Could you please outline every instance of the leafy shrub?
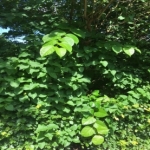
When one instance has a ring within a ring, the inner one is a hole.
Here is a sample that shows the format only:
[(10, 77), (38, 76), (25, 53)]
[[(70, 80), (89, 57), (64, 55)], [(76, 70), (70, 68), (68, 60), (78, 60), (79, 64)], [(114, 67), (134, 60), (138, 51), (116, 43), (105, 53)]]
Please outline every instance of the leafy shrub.
[(150, 142), (149, 138), (150, 134), (150, 115), (149, 117), (150, 109), (150, 86), (148, 85), (140, 88), (134, 89), (136, 90), (129, 91), (127, 95), (119, 95), (114, 98), (110, 98), (107, 96), (101, 97), (100, 99), (102, 107), (104, 107), (108, 113), (109, 114), (105, 121), (106, 121), (110, 130), (106, 143), (103, 144), (103, 148), (106, 149), (113, 149), (117, 150), (122, 149), (131, 149), (136, 150), (141, 148), (145, 150), (150, 148), (149, 146)]
[[(92, 140), (95, 145), (103, 143), (103, 137), (97, 134), (107, 134), (108, 130), (106, 126), (103, 122), (98, 122), (99, 118), (104, 117), (108, 114), (103, 110), (99, 109), (98, 104), (94, 104), (95, 99), (88, 96), (84, 96), (87, 90), (87, 85), (90, 81), (90, 79), (83, 76), (78, 66), (75, 67), (73, 59), (68, 57), (68, 59), (64, 58), (66, 61), (58, 59), (55, 62), (56, 56), (45, 58), (35, 58), (34, 53), (30, 54), (23, 50), (18, 57), (8, 57), (6, 61), (1, 59), (1, 76), (0, 80), (1, 88), (0, 87), (1, 95), (0, 101), (1, 123), (1, 150), (8, 149), (8, 150), (17, 149), (58, 149), (56, 148), (63, 149), (65, 148), (70, 149), (69, 145), (73, 143), (81, 143), (81, 146), (85, 147), (84, 145), (91, 146), (91, 139), (86, 139), (90, 142), (84, 142), (85, 140), (80, 136), (85, 136), (83, 127), (81, 123), (85, 124), (84, 118), (95, 117), (95, 123), (93, 125), (95, 131), (98, 132)], [(105, 114), (102, 116), (98, 115), (101, 111)], [(97, 143), (97, 139), (102, 138), (102, 141)], [(66, 64), (68, 60), (70, 64)]]

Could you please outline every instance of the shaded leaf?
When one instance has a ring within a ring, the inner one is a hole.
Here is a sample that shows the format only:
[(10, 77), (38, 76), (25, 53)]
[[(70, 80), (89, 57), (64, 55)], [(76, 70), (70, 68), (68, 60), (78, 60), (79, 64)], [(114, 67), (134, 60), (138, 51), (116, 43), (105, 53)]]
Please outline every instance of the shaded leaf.
[(113, 51), (117, 54), (121, 52), (122, 52), (122, 45), (120, 44), (116, 44), (118, 45), (113, 45), (112, 48)]
[(83, 32), (83, 31), (79, 29), (74, 29), (76, 28), (73, 29), (72, 27), (71, 31), (78, 36), (82, 38), (85, 38), (85, 32)]
[(5, 109), (11, 111), (15, 110), (14, 109), (14, 106), (12, 104), (8, 104), (10, 105), (5, 106)]

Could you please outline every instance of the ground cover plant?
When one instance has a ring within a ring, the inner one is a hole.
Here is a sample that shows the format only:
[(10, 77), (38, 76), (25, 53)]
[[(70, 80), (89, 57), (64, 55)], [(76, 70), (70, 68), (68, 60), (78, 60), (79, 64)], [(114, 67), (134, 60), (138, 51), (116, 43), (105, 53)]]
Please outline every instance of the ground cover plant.
[[(150, 20), (149, 13), (150, 4), (148, 0), (136, 0), (132, 1), (126, 0), (104, 0), (100, 1), (96, 0), (83, 1), (65, 0), (25, 0), (5, 0), (0, 3), (1, 8), (0, 19), (0, 26), (11, 30), (7, 33), (3, 33), (0, 37), (0, 138), (0, 150), (109, 150), (140, 150), (150, 150), (150, 80), (149, 76), (150, 72), (149, 49), (149, 22)], [(20, 36), (21, 40), (17, 40)]]

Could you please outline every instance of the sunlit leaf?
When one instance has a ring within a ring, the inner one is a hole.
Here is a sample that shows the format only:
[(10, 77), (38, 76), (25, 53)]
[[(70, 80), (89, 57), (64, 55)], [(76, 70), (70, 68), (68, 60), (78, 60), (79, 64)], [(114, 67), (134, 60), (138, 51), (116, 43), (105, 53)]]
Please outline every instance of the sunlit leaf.
[(65, 36), (72, 38), (74, 41), (74, 43), (78, 44), (79, 43), (79, 39), (77, 38), (78, 37), (72, 34), (66, 34)]
[(52, 54), (54, 52), (54, 48), (53, 45), (46, 45), (48, 46), (43, 46), (40, 50), (40, 54), (42, 57)]
[(62, 43), (58, 43), (58, 45), (67, 50), (70, 52), (72, 52), (72, 46), (71, 46), (66, 42), (60, 42)]
[(104, 122), (98, 120), (94, 123), (93, 127), (96, 128), (97, 132), (100, 134), (108, 134), (109, 129), (107, 127)]
[(84, 127), (81, 131), (81, 135), (84, 137), (89, 137), (93, 135), (94, 133), (95, 135), (95, 130), (91, 127), (89, 126)]
[(92, 124), (97, 120), (93, 117), (89, 117), (87, 118), (83, 118), (82, 121), (82, 125), (87, 125)]
[(108, 62), (106, 61), (100, 61), (100, 62), (105, 68), (108, 64)]
[(17, 88), (18, 87), (20, 83), (17, 81), (11, 81), (10, 84), (12, 87)]
[(104, 141), (104, 137), (103, 137), (99, 135), (95, 135), (92, 139), (92, 143), (95, 145), (99, 145), (103, 143)]
[(126, 44), (123, 48), (123, 50), (128, 56), (132, 56), (133, 55), (135, 51), (133, 46), (127, 45)]
[(74, 44), (74, 40), (72, 38), (68, 37), (64, 37), (60, 40), (63, 42), (66, 42), (67, 43), (71, 46), (75, 45)]
[(55, 50), (57, 54), (59, 57), (63, 57), (66, 53), (66, 49), (65, 48), (61, 48), (55, 47)]
[(104, 109), (100, 108), (99, 111), (94, 113), (94, 116), (102, 118), (100, 117), (104, 117), (108, 115), (106, 111)]
[(119, 15), (118, 20), (124, 20), (126, 18), (122, 16), (120, 16)]

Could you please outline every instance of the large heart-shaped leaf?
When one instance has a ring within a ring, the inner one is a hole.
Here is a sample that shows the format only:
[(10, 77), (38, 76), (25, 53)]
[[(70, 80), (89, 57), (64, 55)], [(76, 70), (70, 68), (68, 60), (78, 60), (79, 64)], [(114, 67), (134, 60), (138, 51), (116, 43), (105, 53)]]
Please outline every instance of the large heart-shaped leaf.
[(94, 116), (102, 118), (100, 117), (104, 117), (108, 115), (106, 111), (102, 108), (100, 108), (99, 111), (94, 113)]
[(42, 57), (52, 54), (54, 51), (54, 46), (52, 45), (45, 45), (47, 46), (43, 46), (40, 50), (40, 54)]
[(51, 32), (51, 33), (44, 36), (43, 37), (42, 39), (44, 43), (45, 43), (52, 40), (59, 39), (60, 39), (62, 35), (63, 37), (66, 33), (64, 31), (60, 30), (55, 30)]
[(83, 32), (83, 31), (79, 29), (74, 29), (76, 28), (72, 29), (74, 28), (69, 29), (75, 34), (80, 37), (83, 38), (85, 38), (85, 32)]
[(68, 37), (64, 37), (60, 40), (63, 42), (66, 42), (67, 43), (71, 46), (75, 45), (74, 44), (74, 40), (72, 38)]
[(64, 36), (72, 38), (74, 41), (74, 43), (78, 44), (79, 42), (79, 40), (75, 35), (71, 34), (67, 34)]
[(108, 130), (109, 131), (107, 127), (104, 122), (98, 120), (94, 123), (93, 127), (96, 128), (97, 132), (100, 134), (108, 134)]
[(84, 137), (89, 137), (93, 135), (94, 133), (95, 135), (95, 130), (91, 127), (89, 126), (84, 127), (81, 131), (81, 135)]
[(55, 47), (55, 50), (57, 54), (59, 57), (63, 57), (66, 53), (66, 49), (65, 48), (61, 48)]
[(132, 56), (133, 55), (135, 51), (133, 46), (127, 45), (126, 44), (123, 48), (123, 50), (127, 55)]
[(11, 104), (9, 104), (5, 106), (5, 109), (11, 111), (15, 110), (14, 109), (14, 106)]
[(97, 120), (93, 117), (89, 117), (85, 119), (84, 117), (82, 120), (82, 125), (87, 125), (92, 124)]
[(106, 61), (100, 61), (100, 62), (105, 68), (108, 64), (108, 62)]
[(72, 52), (72, 46), (66, 42), (62, 42), (57, 44), (62, 47), (63, 48), (64, 48), (70, 52)]
[(122, 45), (120, 44), (116, 44), (118, 45), (113, 45), (112, 48), (113, 51), (117, 54), (121, 52), (122, 52)]
[(103, 137), (99, 135), (95, 135), (92, 139), (92, 143), (95, 145), (99, 145), (103, 143), (104, 141), (104, 137)]
[(10, 84), (12, 87), (16, 88), (21, 84), (17, 81), (11, 81)]
[(47, 42), (42, 46), (45, 46), (54, 45), (58, 43), (58, 40), (51, 40)]

